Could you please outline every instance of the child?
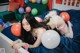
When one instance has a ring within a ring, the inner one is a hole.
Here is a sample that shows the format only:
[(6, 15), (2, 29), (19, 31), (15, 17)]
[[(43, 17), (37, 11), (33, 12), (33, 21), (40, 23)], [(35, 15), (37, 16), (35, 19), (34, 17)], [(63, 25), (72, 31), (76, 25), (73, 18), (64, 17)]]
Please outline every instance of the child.
[[(60, 32), (62, 35), (65, 35), (65, 37), (68, 37), (68, 38), (73, 38), (72, 24), (68, 21), (68, 26), (67, 25), (65, 22), (61, 17), (57, 15), (57, 12), (56, 11), (51, 11), (45, 16), (44, 22), (46, 22), (47, 25), (49, 25), (53, 29), (56, 28), (58, 31), (60, 31)], [(69, 26), (69, 27), (68, 27)]]

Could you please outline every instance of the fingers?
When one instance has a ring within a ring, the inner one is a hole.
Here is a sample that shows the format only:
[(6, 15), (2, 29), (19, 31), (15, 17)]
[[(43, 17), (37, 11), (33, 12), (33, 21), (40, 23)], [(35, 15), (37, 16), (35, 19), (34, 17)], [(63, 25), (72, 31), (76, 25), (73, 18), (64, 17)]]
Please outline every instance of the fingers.
[(15, 53), (18, 53), (18, 50), (15, 49)]
[(19, 39), (15, 41), (11, 44), (11, 48), (14, 44), (21, 43), (23, 42)]
[(18, 49), (24, 45), (22, 43), (18, 43), (16, 45), (15, 43), (12, 47), (14, 48), (12, 49)]
[(29, 44), (25, 43), (23, 43), (23, 45), (24, 49), (28, 50), (29, 46)]
[(14, 50), (15, 48), (15, 53), (18, 53), (18, 49), (23, 46), (23, 45), (22, 41), (18, 40), (14, 42), (13, 41), (13, 45), (12, 43), (11, 46)]
[[(28, 50), (29, 44), (21, 42), (19, 42), (15, 44), (13, 43), (11, 46), (13, 49), (18, 50), (19, 48), (23, 46), (24, 49)], [(17, 42), (17, 41), (16, 40), (16, 42)]]

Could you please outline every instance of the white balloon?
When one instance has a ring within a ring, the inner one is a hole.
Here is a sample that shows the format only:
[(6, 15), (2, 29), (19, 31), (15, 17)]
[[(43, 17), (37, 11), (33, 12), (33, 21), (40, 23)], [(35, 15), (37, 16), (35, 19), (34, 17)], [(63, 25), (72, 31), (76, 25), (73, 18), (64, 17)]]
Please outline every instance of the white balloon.
[(53, 49), (57, 47), (59, 45), (60, 41), (60, 36), (56, 31), (52, 30), (47, 30), (43, 35), (41, 39), (43, 46), (49, 49)]

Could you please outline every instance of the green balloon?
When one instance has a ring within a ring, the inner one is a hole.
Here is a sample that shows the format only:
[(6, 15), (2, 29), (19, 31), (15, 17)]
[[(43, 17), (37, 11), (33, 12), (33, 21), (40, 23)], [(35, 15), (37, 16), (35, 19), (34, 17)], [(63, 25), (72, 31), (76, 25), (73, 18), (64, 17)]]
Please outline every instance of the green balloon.
[(1, 32), (2, 32), (1, 28), (0, 31)]
[(38, 11), (36, 8), (33, 8), (31, 12), (32, 15), (37, 15)]
[(42, 0), (42, 4), (47, 4), (48, 0)]

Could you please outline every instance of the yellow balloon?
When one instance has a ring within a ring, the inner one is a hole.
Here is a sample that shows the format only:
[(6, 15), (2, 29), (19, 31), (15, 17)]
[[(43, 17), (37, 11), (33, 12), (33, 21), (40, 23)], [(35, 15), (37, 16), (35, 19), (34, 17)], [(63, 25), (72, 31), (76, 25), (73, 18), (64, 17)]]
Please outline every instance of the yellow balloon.
[(35, 3), (36, 1), (37, 0), (32, 0), (32, 3)]

